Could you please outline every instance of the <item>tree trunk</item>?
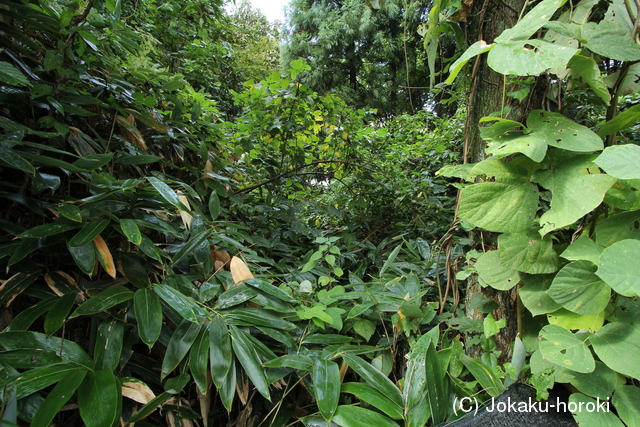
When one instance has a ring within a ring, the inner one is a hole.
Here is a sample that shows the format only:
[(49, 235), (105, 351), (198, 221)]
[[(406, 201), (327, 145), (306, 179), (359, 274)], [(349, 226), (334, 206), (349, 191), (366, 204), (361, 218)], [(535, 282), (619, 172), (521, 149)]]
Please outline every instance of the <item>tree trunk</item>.
[[(502, 117), (524, 123), (530, 111), (540, 107), (546, 92), (546, 78), (537, 78), (528, 97), (519, 102), (505, 94), (518, 88), (505, 82), (506, 77), (493, 71), (486, 63), (486, 55), (479, 55), (474, 61), (468, 98), (468, 114), (465, 128), (464, 163), (475, 163), (483, 160), (485, 145), (479, 134), (479, 120), (483, 117), (497, 113), (507, 106), (511, 108), (510, 112)], [(509, 291), (499, 291), (488, 287), (483, 289), (477, 281), (470, 278), (467, 283), (465, 304), (467, 318), (474, 320), (482, 320), (485, 315), (478, 309), (470, 309), (470, 303), (479, 292), (484, 298), (496, 300), (500, 308), (492, 313), (496, 320), (502, 318), (506, 319), (506, 326), (494, 339), (501, 354), (499, 358), (501, 362), (509, 361), (512, 353), (511, 345), (514, 341), (517, 334), (517, 301), (515, 288)], [(502, 2), (487, 0), (475, 0), (470, 15), (471, 19), (467, 27), (470, 44), (482, 39), (489, 44), (506, 29), (513, 27), (518, 22), (518, 16), (526, 2), (522, 0), (506, 0)], [(470, 346), (466, 349), (470, 356), (479, 358), (482, 350), (476, 346)], [(497, 249), (494, 247), (484, 247), (480, 250)], [(486, 238), (481, 241), (492, 240)]]

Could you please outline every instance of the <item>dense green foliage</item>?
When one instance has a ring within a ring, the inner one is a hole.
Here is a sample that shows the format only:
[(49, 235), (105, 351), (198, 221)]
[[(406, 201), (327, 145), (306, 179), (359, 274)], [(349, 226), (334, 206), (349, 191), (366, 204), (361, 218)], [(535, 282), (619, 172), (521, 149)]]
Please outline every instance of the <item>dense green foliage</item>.
[[(135, 6), (115, 0), (76, 2), (15, 0), (0, 7), (0, 207), (0, 268), (8, 273), (0, 288), (0, 390), (3, 424), (112, 426), (119, 425), (248, 425), (433, 426), (461, 415), (453, 406), (458, 398), (496, 396), (517, 378), (535, 385), (541, 396), (555, 383), (569, 383), (578, 390), (571, 401), (611, 398), (617, 414), (578, 413), (575, 418), (586, 425), (638, 425), (638, 278), (634, 264), (638, 251), (638, 109), (635, 89), (640, 48), (628, 35), (637, 29), (621, 1), (600, 12), (588, 0), (572, 7), (557, 0), (544, 0), (491, 45), (474, 44), (450, 69), (451, 83), (469, 58), (488, 51), (491, 65), (527, 90), (527, 76), (553, 72), (551, 98), (555, 111), (534, 110), (524, 124), (509, 120), (508, 108), (484, 120), (488, 159), (474, 165), (461, 165), (463, 116), (439, 117), (428, 111), (396, 116), (407, 108), (404, 61), (411, 60), (410, 73), (427, 76), (421, 61), (433, 59), (432, 45), (457, 25), (444, 23), (459, 9), (436, 1), (428, 17), (424, 5), (395, 2), (295, 2), (289, 28), (323, 18), (327, 51), (286, 62), (283, 73), (274, 72), (277, 29), (244, 3), (227, 17), (219, 1), (139, 2)], [(493, 338), (505, 324), (494, 301), (469, 301), (486, 315), (483, 322), (465, 319), (458, 280), (477, 276), (483, 285), (503, 290), (517, 286), (523, 306), (522, 341), (515, 342), (513, 363), (503, 363)], [(483, 350), (481, 361), (464, 354), (473, 343)], [(331, 69), (339, 80), (316, 87)], [(427, 52), (422, 59), (419, 33), (426, 35)], [(340, 87), (356, 71), (356, 85)], [(450, 176), (467, 181), (452, 186)]]

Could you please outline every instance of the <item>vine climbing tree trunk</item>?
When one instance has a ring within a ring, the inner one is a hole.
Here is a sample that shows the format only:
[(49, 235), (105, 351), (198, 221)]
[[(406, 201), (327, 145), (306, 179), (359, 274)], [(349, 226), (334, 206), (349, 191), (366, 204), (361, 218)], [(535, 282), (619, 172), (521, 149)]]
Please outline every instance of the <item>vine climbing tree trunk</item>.
[[(486, 55), (478, 55), (472, 68), (467, 103), (468, 114), (465, 127), (464, 163), (473, 163), (481, 161), (485, 158), (485, 144), (480, 135), (480, 118), (488, 116), (498, 116), (524, 123), (530, 111), (541, 107), (546, 91), (546, 76), (538, 77), (530, 86), (530, 93), (520, 102), (506, 94), (521, 87), (509, 82), (508, 78), (492, 70), (487, 64)], [(508, 361), (512, 355), (511, 346), (518, 332), (516, 287), (510, 291), (499, 291), (489, 287), (483, 288), (472, 276), (467, 281), (465, 297), (466, 316), (472, 320), (484, 320), (485, 314), (478, 307), (477, 298), (495, 300), (500, 307), (492, 313), (496, 320), (502, 318), (506, 320), (506, 326), (494, 338), (502, 361)], [(527, 4), (526, 0), (474, 0), (468, 15), (467, 35), (469, 44), (482, 40), (489, 44), (506, 29), (513, 27), (517, 22)], [(490, 236), (484, 236), (480, 240), (483, 246), (477, 249), (483, 251), (494, 249), (489, 242), (496, 241)], [(466, 347), (470, 356), (479, 358), (481, 349), (476, 345)]]

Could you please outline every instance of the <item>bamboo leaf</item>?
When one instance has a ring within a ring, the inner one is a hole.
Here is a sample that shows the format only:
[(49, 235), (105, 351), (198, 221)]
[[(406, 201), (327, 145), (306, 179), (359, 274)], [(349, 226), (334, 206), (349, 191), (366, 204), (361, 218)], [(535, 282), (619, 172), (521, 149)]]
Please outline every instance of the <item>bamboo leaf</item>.
[(142, 241), (142, 237), (141, 233), (137, 224), (134, 220), (130, 219), (120, 219), (120, 225), (123, 232), (129, 241), (136, 245), (140, 245)]
[(210, 235), (211, 231), (207, 229), (194, 236), (180, 248), (180, 250), (176, 253), (172, 259), (172, 262), (169, 268), (172, 268), (188, 255), (193, 253), (193, 251), (205, 241)]
[(109, 225), (110, 221), (109, 219), (102, 219), (88, 222), (69, 242), (69, 247), (81, 247), (86, 245), (90, 243)]
[(66, 374), (54, 388), (49, 393), (38, 409), (31, 423), (31, 427), (48, 427), (54, 418), (71, 397), (79, 386), (83, 381), (88, 371), (86, 370), (76, 370)]
[(149, 288), (137, 290), (134, 295), (134, 310), (136, 318), (140, 337), (142, 341), (150, 347), (152, 347), (159, 337), (162, 329), (162, 307), (160, 301), (159, 296)]
[(209, 322), (203, 326), (196, 340), (193, 345), (189, 354), (189, 367), (193, 379), (203, 396), (207, 394), (209, 384), (207, 372), (209, 357), (210, 341)]
[(125, 302), (133, 298), (134, 293), (123, 286), (116, 286), (101, 292), (97, 295), (89, 299), (76, 309), (71, 316), (71, 318), (83, 315), (89, 315), (98, 313), (109, 309), (123, 302)]
[(230, 331), (232, 339), (232, 346), (236, 357), (244, 369), (247, 375), (259, 392), (270, 401), (269, 385), (259, 356), (255, 348), (245, 335), (247, 334), (234, 326), (230, 326)]
[(119, 385), (116, 378), (111, 370), (105, 369), (100, 370), (89, 371), (78, 389), (78, 405), (80, 414), (86, 427), (101, 427), (112, 426), (119, 417), (118, 411), (121, 394)]
[(335, 413), (338, 403), (340, 392), (340, 370), (336, 362), (323, 359), (317, 359), (314, 364), (312, 374), (315, 395), (319, 411), (328, 423), (331, 420)]
[(184, 319), (178, 326), (172, 335), (165, 354), (162, 365), (161, 378), (165, 378), (168, 374), (174, 370), (186, 355), (195, 341), (201, 329), (202, 325)]
[(51, 335), (58, 331), (66, 319), (74, 305), (76, 300), (76, 294), (72, 293), (67, 293), (58, 299), (55, 303), (52, 308), (47, 314), (44, 321), (44, 330), (47, 335)]
[(205, 317), (206, 313), (191, 299), (187, 297), (175, 288), (162, 284), (155, 284), (153, 289), (167, 305), (174, 309), (185, 319), (195, 323), (198, 323), (198, 316)]
[(95, 369), (106, 369), (115, 371), (119, 364), (123, 347), (124, 325), (121, 321), (113, 318), (109, 318), (102, 321), (99, 326), (94, 348), (94, 353)]
[(210, 359), (210, 368), (212, 379), (217, 388), (220, 389), (223, 383), (228, 376), (233, 360), (232, 346), (228, 329), (223, 319), (219, 316), (215, 316), (209, 323), (209, 333), (210, 345), (209, 349)]

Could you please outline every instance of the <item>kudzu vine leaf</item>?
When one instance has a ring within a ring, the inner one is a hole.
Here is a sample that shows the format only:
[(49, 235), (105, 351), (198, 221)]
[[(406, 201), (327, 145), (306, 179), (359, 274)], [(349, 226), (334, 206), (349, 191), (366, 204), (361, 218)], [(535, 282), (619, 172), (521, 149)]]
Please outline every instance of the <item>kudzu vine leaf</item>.
[(579, 260), (566, 265), (559, 271), (554, 279), (552, 284), (547, 293), (553, 300), (564, 308), (573, 312), (584, 315), (594, 315), (599, 313), (605, 309), (609, 301), (610, 295), (610, 288), (595, 273), (597, 269), (596, 265), (589, 261)]
[(478, 55), (488, 51), (492, 49), (495, 45), (493, 44), (489, 45), (485, 42), (481, 40), (475, 43), (468, 48), (461, 56), (450, 68), (450, 74), (446, 81), (446, 84), (451, 84), (455, 79), (461, 70), (468, 61), (472, 58)]
[(616, 23), (604, 19), (598, 23), (592, 22), (588, 22), (581, 27), (581, 38), (586, 41), (585, 47), (591, 51), (605, 57), (620, 61), (635, 61), (640, 60), (640, 46), (632, 38), (626, 29)]
[(583, 315), (572, 312), (561, 307), (560, 309), (552, 313), (548, 314), (547, 319), (550, 324), (558, 326), (568, 330), (576, 330), (585, 329), (591, 331), (597, 331), (603, 326), (605, 318), (605, 312), (603, 311), (594, 315)]
[(640, 179), (634, 179), (628, 180), (618, 179), (616, 183), (607, 191), (604, 200), (605, 203), (615, 208), (625, 211), (640, 209)]
[(533, 40), (513, 41), (505, 43), (497, 43), (495, 47), (489, 52), (487, 59), (487, 64), (495, 71), (503, 75), (534, 76), (539, 75), (551, 68), (561, 67), (565, 67), (574, 55), (580, 51), (576, 48), (559, 45), (538, 39)]
[[(593, 58), (580, 55), (575, 55), (571, 60), (569, 64), (573, 78), (579, 78), (589, 86), (596, 95), (602, 99), (605, 104), (609, 105), (611, 98), (609, 91), (605, 83), (597, 63)], [(598, 135), (603, 136), (602, 134), (598, 133)]]
[(594, 371), (587, 374), (566, 370), (564, 373), (565, 378), (575, 387), (580, 391), (588, 396), (597, 397), (604, 400), (611, 396), (617, 385), (617, 376), (615, 372), (600, 361), (596, 361), (596, 367)]
[(495, 40), (497, 43), (504, 43), (509, 41), (522, 40), (528, 39), (547, 23), (552, 17), (555, 12), (566, 0), (544, 0), (538, 4), (529, 12), (513, 27), (502, 32)]
[(595, 368), (595, 361), (590, 351), (584, 342), (566, 329), (555, 325), (547, 325), (541, 331), (539, 337), (539, 348), (544, 359), (561, 366), (574, 371), (585, 373), (593, 372)]
[(640, 331), (633, 326), (629, 324), (617, 322), (612, 322), (599, 329), (595, 334), (590, 337), (590, 342), (595, 352), (604, 363), (613, 370), (622, 374), (636, 379), (640, 379), (640, 363), (638, 359), (638, 354), (640, 354)]
[(551, 239), (547, 238), (541, 238), (537, 232), (533, 231), (511, 234), (503, 234), (498, 237), (499, 251), (501, 265), (505, 267), (526, 273), (535, 274), (542, 274), (557, 272), (559, 261), (557, 253), (554, 251)]
[[(598, 402), (591, 398), (580, 393), (574, 393), (569, 398), (569, 402), (573, 408), (578, 408), (578, 410), (572, 411), (572, 413), (578, 425), (582, 425), (592, 427), (624, 427), (624, 426), (618, 417), (612, 411), (597, 410), (599, 404), (605, 403), (604, 408), (607, 408), (606, 402)], [(594, 410), (586, 410), (586, 408), (594, 408)]]
[(523, 304), (531, 313), (534, 317), (540, 314), (552, 313), (561, 308), (546, 292), (550, 288), (554, 275), (526, 275), (524, 279), (524, 286), (519, 290), (519, 295)]
[(600, 137), (588, 128), (577, 123), (561, 114), (542, 110), (533, 110), (527, 118), (527, 128), (531, 130), (530, 136), (535, 136), (544, 140), (548, 145), (564, 149), (564, 150), (580, 152), (591, 152), (598, 151), (603, 149), (603, 143)]
[(608, 174), (619, 179), (640, 179), (640, 146), (633, 144), (626, 144), (624, 145), (618, 145), (605, 148), (601, 155), (593, 161)]
[(627, 239), (640, 239), (640, 229), (636, 226), (640, 220), (640, 209), (635, 211), (625, 212), (612, 216), (600, 221), (596, 227), (596, 242), (600, 245), (609, 246), (616, 242)]
[(505, 267), (500, 264), (500, 257), (498, 251), (488, 251), (481, 256), (476, 263), (475, 267), (480, 277), (486, 284), (495, 289), (502, 290), (508, 290), (512, 288), (520, 281), (521, 277), (520, 273), (518, 271)]
[(597, 275), (609, 285), (613, 290), (622, 295), (631, 297), (640, 295), (640, 272), (637, 265), (638, 255), (640, 252), (640, 241), (633, 239), (627, 239), (615, 243), (604, 250), (600, 258), (598, 266)]
[(587, 169), (593, 166), (592, 160), (593, 156), (588, 154), (576, 154), (562, 150), (549, 153), (548, 158), (550, 162), (549, 168), (535, 173), (531, 179), (552, 192), (551, 208), (541, 216), (540, 221), (542, 228), (539, 233), (543, 236), (549, 232), (572, 224), (601, 204), (607, 191), (617, 181), (612, 177), (605, 174), (595, 174), (587, 173)]
[(535, 216), (538, 204), (538, 191), (535, 186), (527, 182), (506, 183), (500, 182), (483, 182), (462, 188), (460, 200), (459, 216), (476, 226), (484, 228), (489, 231), (509, 233), (520, 231), (529, 227)]
[(624, 385), (618, 388), (617, 388), (613, 397), (612, 402), (620, 418), (629, 426), (636, 426), (640, 425), (640, 388), (633, 385)]
[(586, 235), (582, 235), (572, 243), (562, 252), (561, 257), (573, 261), (582, 260), (591, 261), (592, 263), (597, 265), (601, 254), (604, 248), (590, 239)]

